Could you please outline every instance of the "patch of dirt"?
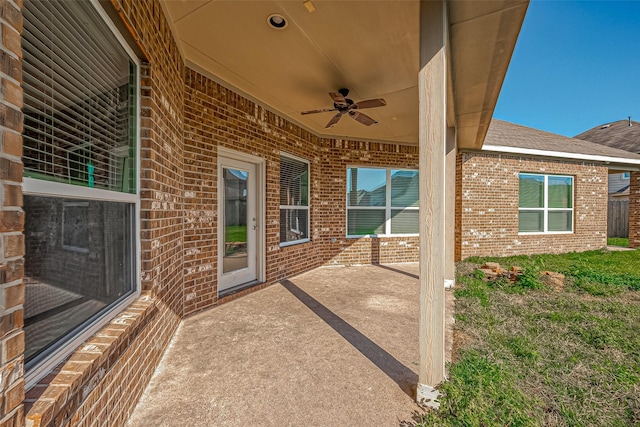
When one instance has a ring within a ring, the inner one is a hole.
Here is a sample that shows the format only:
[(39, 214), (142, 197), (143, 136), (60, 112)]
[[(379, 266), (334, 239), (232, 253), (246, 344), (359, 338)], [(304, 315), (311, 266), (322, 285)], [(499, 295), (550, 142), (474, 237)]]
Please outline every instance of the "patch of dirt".
[(545, 285), (557, 292), (562, 292), (565, 288), (565, 276), (561, 273), (549, 271), (542, 271), (541, 274), (540, 281)]

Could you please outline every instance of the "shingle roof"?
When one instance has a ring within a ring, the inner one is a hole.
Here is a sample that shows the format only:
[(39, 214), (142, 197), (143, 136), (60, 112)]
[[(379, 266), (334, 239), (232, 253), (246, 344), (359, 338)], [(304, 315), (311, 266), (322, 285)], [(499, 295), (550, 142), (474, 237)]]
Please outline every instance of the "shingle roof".
[[(553, 152), (562, 154), (562, 157), (572, 158), (572, 154), (618, 158), (622, 160), (640, 160), (640, 155), (603, 145), (575, 138), (571, 138), (548, 132), (500, 120), (493, 119), (487, 133), (484, 144), (491, 146), (497, 146)], [(640, 122), (638, 128), (640, 129)]]
[(598, 126), (576, 135), (575, 138), (589, 141), (595, 143), (636, 153), (640, 153), (640, 122), (635, 121), (631, 121), (631, 126), (629, 126), (629, 120), (622, 120)]

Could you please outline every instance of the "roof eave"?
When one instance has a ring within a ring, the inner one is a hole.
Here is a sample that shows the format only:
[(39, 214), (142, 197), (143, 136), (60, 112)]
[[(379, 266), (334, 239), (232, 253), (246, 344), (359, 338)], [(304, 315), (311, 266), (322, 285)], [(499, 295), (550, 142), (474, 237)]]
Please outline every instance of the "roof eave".
[(457, 143), (460, 148), (478, 149), (482, 147), (516, 43), (529, 4), (529, 0), (480, 2), (470, 0), (448, 1), (449, 13), (449, 37), (450, 67), (449, 93), (454, 104), (455, 125), (457, 129)]

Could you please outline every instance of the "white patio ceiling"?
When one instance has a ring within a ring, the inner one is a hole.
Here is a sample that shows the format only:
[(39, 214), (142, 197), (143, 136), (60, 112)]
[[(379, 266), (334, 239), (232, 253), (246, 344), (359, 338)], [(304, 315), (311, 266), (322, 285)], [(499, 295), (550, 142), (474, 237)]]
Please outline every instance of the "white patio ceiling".
[[(312, 1), (316, 11), (309, 12), (302, 1), (228, 1), (206, 0), (164, 0), (163, 4), (187, 64), (256, 100), (319, 135), (368, 140), (389, 141), (418, 144), (418, 97), (417, 80), (419, 68), (420, 1)], [(457, 1), (449, 4), (452, 70), (449, 97), (455, 100), (455, 111), (449, 110), (449, 125), (456, 123), (459, 129), (459, 144), (479, 147), (486, 132), (527, 5), (527, 1)], [(388, 106), (362, 110), (380, 123), (367, 127), (346, 116), (332, 129), (324, 129), (333, 112), (302, 116), (300, 111), (333, 107), (328, 93), (343, 87), (351, 90), (349, 97), (356, 101), (372, 98), (385, 98)], [(273, 29), (267, 22), (270, 14), (281, 14), (289, 24), (283, 29)]]

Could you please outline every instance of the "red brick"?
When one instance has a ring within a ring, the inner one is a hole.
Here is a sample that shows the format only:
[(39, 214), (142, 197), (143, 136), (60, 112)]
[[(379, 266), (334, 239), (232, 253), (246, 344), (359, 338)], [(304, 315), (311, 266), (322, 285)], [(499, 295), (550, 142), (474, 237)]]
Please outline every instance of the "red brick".
[[(22, 182), (22, 163), (18, 161), (15, 161), (4, 158), (0, 158), (0, 179), (10, 180), (16, 182)], [(4, 106), (0, 105), (0, 109)]]
[(21, 157), (22, 155), (22, 137), (19, 133), (7, 130), (2, 131), (2, 150), (6, 153), (14, 156)]
[(23, 104), (23, 97), (22, 88), (14, 83), (7, 79), (2, 79), (1, 84), (1, 93), (4, 97), (5, 102), (9, 103), (18, 107), (18, 108), (22, 108)]
[(10, 235), (8, 236), (4, 236), (4, 257), (7, 258), (15, 257), (24, 255), (25, 248), (24, 241), (24, 235)]
[(17, 382), (9, 387), (5, 392), (4, 407), (4, 413), (7, 414), (21, 404), (24, 398), (25, 393), (24, 386), (24, 379), (22, 379)]
[(8, 232), (23, 231), (24, 225), (24, 212), (15, 210), (7, 210), (3, 211), (0, 211), (0, 232)]
[(19, 331), (21, 332), (16, 333), (11, 336), (4, 339), (3, 350), (3, 358), (2, 358), (5, 362), (9, 362), (17, 358), (24, 353), (24, 331)]
[(19, 329), (23, 327), (23, 311), (20, 309), (10, 313), (4, 314), (0, 317), (0, 339), (6, 335), (11, 332)]
[(23, 205), (22, 188), (20, 185), (5, 184), (4, 187), (4, 206), (13, 206), (18, 207)]
[(22, 58), (21, 39), (20, 33), (19, 33), (13, 28), (5, 24), (0, 24), (0, 30), (2, 38), (2, 43), (5, 49), (20, 58)]
[(5, 293), (4, 304), (4, 310), (10, 309), (23, 304), (24, 303), (25, 289), (25, 285), (21, 283), (5, 288), (4, 293)]

